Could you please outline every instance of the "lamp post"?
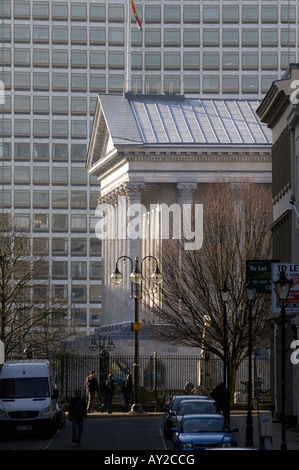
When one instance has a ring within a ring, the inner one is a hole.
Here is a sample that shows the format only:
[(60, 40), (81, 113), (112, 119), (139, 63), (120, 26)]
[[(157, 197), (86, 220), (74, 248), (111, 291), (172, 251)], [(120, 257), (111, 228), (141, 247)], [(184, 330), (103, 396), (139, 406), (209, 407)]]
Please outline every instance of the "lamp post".
[(228, 354), (227, 333), (227, 318), (226, 305), (229, 296), (230, 290), (227, 286), (226, 280), (223, 285), (220, 289), (221, 296), (223, 303), (223, 326), (224, 334), (223, 338), (224, 346), (223, 344), (224, 352), (224, 384), (226, 389), (228, 389)]
[(245, 447), (253, 447), (253, 431), (252, 408), (252, 307), (256, 294), (256, 288), (251, 277), (245, 286), (246, 291), (246, 295), (248, 302), (249, 306), (248, 327), (248, 404), (246, 425), (246, 440)]
[(115, 269), (111, 276), (111, 282), (115, 284), (121, 284), (123, 277), (118, 268), (118, 263), (120, 259), (127, 259), (131, 262), (132, 270), (130, 275), (131, 287), (131, 298), (133, 298), (135, 303), (134, 309), (135, 313), (133, 328), (135, 335), (134, 373), (134, 404), (133, 404), (130, 412), (135, 412), (142, 413), (143, 410), (139, 402), (139, 373), (140, 369), (139, 358), (139, 334), (141, 327), (139, 320), (139, 302), (142, 295), (142, 283), (143, 279), (142, 274), (142, 264), (146, 259), (151, 258), (155, 260), (156, 264), (156, 268), (151, 277), (151, 281), (156, 284), (161, 284), (163, 277), (158, 267), (158, 262), (154, 256), (149, 255), (143, 258), (139, 267), (139, 258), (135, 257), (135, 266), (133, 270), (133, 262), (131, 258), (127, 256), (122, 256), (117, 259)]
[(285, 326), (286, 318), (285, 301), (287, 301), (292, 281), (287, 278), (285, 274), (286, 267), (282, 266), (280, 272), (279, 277), (274, 283), (279, 302), (281, 305), (281, 450), (287, 450), (286, 436), (285, 397), (285, 335)]

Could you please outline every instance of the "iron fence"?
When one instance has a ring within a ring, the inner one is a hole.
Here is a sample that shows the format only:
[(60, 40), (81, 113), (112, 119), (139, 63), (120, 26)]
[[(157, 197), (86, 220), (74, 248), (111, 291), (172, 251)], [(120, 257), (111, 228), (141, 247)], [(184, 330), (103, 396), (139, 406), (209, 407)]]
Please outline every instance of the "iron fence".
[[(217, 358), (203, 358), (199, 356), (166, 356), (154, 355), (152, 356), (140, 356), (140, 386), (145, 399), (155, 399), (176, 393), (183, 393), (185, 383), (188, 379), (195, 387), (199, 387), (203, 390), (210, 391), (223, 380), (223, 362)], [(103, 354), (83, 356), (65, 355), (51, 359), (54, 376), (62, 397), (67, 400), (73, 395), (76, 388), (80, 389), (84, 392), (84, 386), (85, 378), (91, 370), (95, 370), (100, 384), (110, 371), (114, 374), (115, 388), (114, 401), (121, 401), (121, 386), (127, 373), (133, 373), (134, 355), (123, 356)], [(253, 391), (259, 390), (262, 397), (268, 396), (270, 389), (270, 361), (266, 359), (254, 362), (254, 375)], [(234, 397), (235, 402), (246, 402), (247, 398), (248, 372), (248, 362), (244, 360), (237, 373)]]

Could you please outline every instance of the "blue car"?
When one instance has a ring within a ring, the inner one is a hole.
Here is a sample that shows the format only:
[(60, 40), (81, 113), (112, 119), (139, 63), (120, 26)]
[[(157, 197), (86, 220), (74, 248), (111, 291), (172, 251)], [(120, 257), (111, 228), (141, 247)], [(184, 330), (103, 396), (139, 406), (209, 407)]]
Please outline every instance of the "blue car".
[(175, 425), (174, 420), (175, 416), (178, 409), (182, 400), (193, 400), (193, 401), (197, 399), (201, 400), (206, 399), (206, 400), (210, 399), (206, 396), (194, 395), (178, 395), (172, 397), (170, 404), (164, 409), (163, 423), (164, 429), (164, 435), (167, 439), (171, 439), (173, 435), (172, 427)]
[(222, 414), (199, 414), (197, 415), (185, 415), (178, 428), (173, 428), (174, 436), (173, 440), (174, 444), (174, 450), (193, 451), (208, 448), (222, 448), (237, 447), (237, 442), (233, 433), (239, 430), (236, 428), (231, 428)]

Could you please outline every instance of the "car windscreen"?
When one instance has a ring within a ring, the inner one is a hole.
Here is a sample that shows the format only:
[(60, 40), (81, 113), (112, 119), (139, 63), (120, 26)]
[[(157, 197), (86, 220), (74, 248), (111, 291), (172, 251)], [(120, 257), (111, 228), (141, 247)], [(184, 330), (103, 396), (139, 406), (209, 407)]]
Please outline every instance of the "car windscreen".
[(177, 413), (178, 415), (195, 414), (201, 413), (204, 414), (218, 413), (216, 406), (213, 402), (197, 401), (196, 402), (182, 403), (181, 404), (179, 408)]
[(3, 399), (26, 398), (42, 398), (50, 396), (48, 379), (45, 377), (37, 378), (16, 378), (0, 379), (0, 398)]
[(194, 418), (190, 419), (186, 418), (183, 423), (181, 431), (186, 433), (209, 432), (227, 432), (230, 430), (226, 424), (225, 420), (221, 418)]

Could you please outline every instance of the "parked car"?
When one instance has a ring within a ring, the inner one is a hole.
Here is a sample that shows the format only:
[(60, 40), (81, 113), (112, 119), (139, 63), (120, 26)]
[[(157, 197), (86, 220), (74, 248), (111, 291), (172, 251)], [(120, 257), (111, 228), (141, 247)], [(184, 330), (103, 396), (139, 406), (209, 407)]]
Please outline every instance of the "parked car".
[(219, 410), (214, 400), (209, 400), (203, 399), (205, 400), (182, 400), (176, 413), (173, 420), (174, 426), (178, 427), (182, 419), (185, 415), (204, 414), (219, 414)]
[(233, 433), (238, 431), (237, 427), (232, 429), (222, 414), (200, 414), (198, 415), (186, 415), (182, 420), (179, 426), (172, 429), (176, 436), (174, 436), (174, 450), (193, 451), (208, 448), (226, 448), (237, 447), (237, 442)]
[(205, 396), (197, 395), (175, 395), (177, 396), (173, 396), (169, 404), (164, 410), (165, 412), (163, 418), (164, 436), (169, 439), (171, 439), (173, 435), (172, 428), (174, 424), (174, 423), (173, 419), (182, 400), (189, 400), (204, 399), (209, 400), (209, 397)]

